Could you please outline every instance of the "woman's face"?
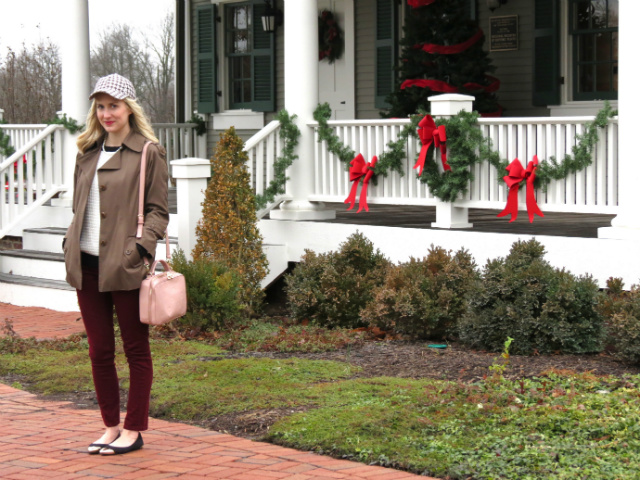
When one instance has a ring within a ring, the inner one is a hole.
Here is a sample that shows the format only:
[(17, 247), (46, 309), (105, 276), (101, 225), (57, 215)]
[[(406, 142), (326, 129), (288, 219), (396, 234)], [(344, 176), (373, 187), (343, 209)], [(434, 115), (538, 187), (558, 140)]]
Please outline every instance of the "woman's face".
[(129, 122), (129, 116), (132, 112), (125, 102), (117, 99), (105, 93), (100, 93), (95, 96), (96, 110), (97, 119), (104, 129), (110, 135), (119, 136), (128, 134), (130, 129)]

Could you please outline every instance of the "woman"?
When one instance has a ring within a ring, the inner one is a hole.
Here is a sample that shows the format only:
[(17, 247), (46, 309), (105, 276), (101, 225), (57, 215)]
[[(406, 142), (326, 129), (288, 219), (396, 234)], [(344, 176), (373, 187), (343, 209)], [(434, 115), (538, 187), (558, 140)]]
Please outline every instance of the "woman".
[[(168, 223), (168, 173), (165, 154), (141, 108), (136, 102), (135, 89), (129, 80), (116, 73), (99, 79), (90, 97), (93, 101), (88, 114), (86, 128), (77, 141), (78, 150), (74, 179), (73, 210), (74, 216), (63, 241), (68, 283), (77, 289), (78, 300), (87, 335), (95, 390), (106, 430), (102, 436), (89, 446), (88, 453), (107, 455), (126, 453), (141, 448), (144, 443), (140, 432), (148, 429), (148, 411), (153, 372), (149, 343), (149, 328), (139, 320), (139, 287), (148, 270), (148, 262), (155, 256), (156, 242), (163, 237)], [(129, 365), (130, 385), (124, 426), (120, 429), (120, 394), (115, 362), (115, 340), (113, 318), (114, 306), (117, 316), (125, 353)], [(143, 146), (148, 141), (154, 142), (148, 147), (144, 199), (144, 231), (141, 239), (136, 238), (140, 165)]]

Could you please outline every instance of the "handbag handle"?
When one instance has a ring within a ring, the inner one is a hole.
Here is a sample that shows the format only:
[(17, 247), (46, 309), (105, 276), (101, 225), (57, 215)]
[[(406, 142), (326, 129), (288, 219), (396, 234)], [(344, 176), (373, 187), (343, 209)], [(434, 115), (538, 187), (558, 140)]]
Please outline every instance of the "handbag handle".
[[(136, 238), (141, 238), (144, 224), (144, 215), (143, 211), (144, 207), (144, 193), (146, 173), (146, 161), (148, 146), (153, 142), (149, 141), (146, 141), (143, 147), (141, 158), (141, 162), (139, 186), (138, 210), (137, 221), (137, 229)], [(170, 247), (169, 243), (168, 232), (165, 230), (166, 250), (166, 257), (168, 261), (170, 258)], [(156, 263), (154, 262), (154, 268)]]
[(152, 276), (155, 274), (155, 270), (158, 263), (160, 263), (163, 267), (164, 272), (169, 274), (173, 272), (173, 270), (168, 263), (164, 260), (160, 259), (161, 260), (155, 260), (151, 266), (150, 268), (149, 275)]

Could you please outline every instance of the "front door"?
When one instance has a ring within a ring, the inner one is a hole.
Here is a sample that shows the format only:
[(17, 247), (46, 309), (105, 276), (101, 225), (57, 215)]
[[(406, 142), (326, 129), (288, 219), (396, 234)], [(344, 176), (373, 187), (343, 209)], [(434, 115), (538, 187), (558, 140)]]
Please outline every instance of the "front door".
[(318, 0), (319, 15), (324, 10), (331, 10), (341, 29), (344, 42), (344, 51), (342, 57), (330, 64), (327, 59), (319, 61), (319, 103), (328, 102), (333, 111), (332, 120), (355, 119), (355, 43), (354, 0)]

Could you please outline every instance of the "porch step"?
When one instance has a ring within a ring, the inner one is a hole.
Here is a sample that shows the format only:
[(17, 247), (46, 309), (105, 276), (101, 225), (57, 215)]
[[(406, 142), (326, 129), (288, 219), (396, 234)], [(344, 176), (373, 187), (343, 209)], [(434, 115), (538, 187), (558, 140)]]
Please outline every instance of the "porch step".
[(51, 280), (0, 273), (0, 302), (20, 306), (37, 306), (47, 308), (58, 311), (79, 311), (75, 289), (69, 286), (65, 281), (55, 280)]
[(23, 229), (23, 248), (29, 250), (37, 250), (45, 252), (54, 252), (58, 253), (62, 252), (62, 241), (67, 229), (55, 227), (47, 227), (43, 228)]
[(48, 252), (44, 251), (21, 249), (23, 250), (0, 250), (0, 273), (13, 275), (51, 280), (64, 280), (66, 276), (63, 253)]

